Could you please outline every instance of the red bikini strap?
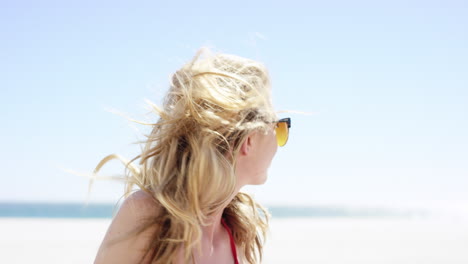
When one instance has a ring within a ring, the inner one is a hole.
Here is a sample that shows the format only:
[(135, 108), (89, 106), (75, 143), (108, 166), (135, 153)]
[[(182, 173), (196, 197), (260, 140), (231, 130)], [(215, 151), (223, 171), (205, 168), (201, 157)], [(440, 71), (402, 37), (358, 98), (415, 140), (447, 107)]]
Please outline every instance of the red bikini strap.
[(239, 264), (237, 257), (237, 255), (235, 243), (232, 233), (230, 229), (226, 223), (223, 217), (221, 220), (221, 221), (223, 225), (226, 229), (229, 235), (230, 239), (230, 243), (232, 252), (235, 262), (235, 264)]

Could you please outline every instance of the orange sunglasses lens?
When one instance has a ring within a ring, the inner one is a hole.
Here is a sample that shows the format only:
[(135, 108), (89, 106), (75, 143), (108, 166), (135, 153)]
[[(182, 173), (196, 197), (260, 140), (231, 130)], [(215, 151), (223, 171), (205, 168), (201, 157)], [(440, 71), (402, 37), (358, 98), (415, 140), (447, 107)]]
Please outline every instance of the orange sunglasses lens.
[(278, 145), (278, 146), (282, 147), (283, 146), (287, 143), (289, 131), (288, 124), (287, 122), (281, 122), (281, 121), (277, 123), (276, 128), (276, 137)]

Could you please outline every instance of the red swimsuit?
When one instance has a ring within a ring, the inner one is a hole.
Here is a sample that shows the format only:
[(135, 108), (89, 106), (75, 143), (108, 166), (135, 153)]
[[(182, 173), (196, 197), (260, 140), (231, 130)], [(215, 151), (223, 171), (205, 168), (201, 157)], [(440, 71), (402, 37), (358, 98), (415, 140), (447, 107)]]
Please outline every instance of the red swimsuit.
[(226, 229), (229, 235), (230, 239), (231, 248), (233, 256), (235, 262), (234, 262), (235, 264), (239, 264), (237, 257), (237, 255), (235, 243), (232, 233), (230, 229), (224, 220), (223, 218), (221, 221), (223, 225)]

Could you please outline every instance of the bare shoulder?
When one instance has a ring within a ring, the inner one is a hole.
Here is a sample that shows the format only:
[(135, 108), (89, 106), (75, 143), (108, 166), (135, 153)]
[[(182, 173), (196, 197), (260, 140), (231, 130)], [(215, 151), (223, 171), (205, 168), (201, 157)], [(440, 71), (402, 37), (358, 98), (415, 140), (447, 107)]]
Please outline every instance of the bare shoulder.
[(151, 194), (141, 190), (138, 190), (125, 199), (119, 210), (118, 214), (122, 214), (127, 215), (131, 218), (132, 217), (136, 217), (136, 218), (156, 216), (160, 209), (160, 205), (158, 203)]
[[(140, 224), (144, 221), (148, 219), (156, 217), (160, 210), (160, 206), (151, 194), (141, 190), (132, 193), (129, 197), (127, 197), (120, 207), (118, 213), (114, 218), (111, 226), (121, 231), (132, 228)], [(109, 231), (115, 231), (110, 228)]]
[(144, 229), (142, 232), (134, 232), (146, 224), (149, 219), (154, 218), (159, 214), (161, 208), (151, 194), (141, 190), (135, 192), (125, 199), (118, 212), (112, 221), (102, 242), (95, 260), (95, 264), (108, 263), (139, 263), (146, 255), (152, 237), (156, 228), (155, 226)]

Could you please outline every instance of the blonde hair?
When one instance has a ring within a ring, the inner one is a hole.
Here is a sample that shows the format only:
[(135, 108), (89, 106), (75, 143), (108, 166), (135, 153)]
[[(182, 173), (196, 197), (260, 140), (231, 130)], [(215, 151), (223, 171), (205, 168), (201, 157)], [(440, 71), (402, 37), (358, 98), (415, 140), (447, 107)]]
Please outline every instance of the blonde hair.
[[(208, 217), (221, 210), (236, 192), (235, 158), (245, 137), (254, 130), (266, 130), (276, 118), (271, 102), (269, 77), (266, 68), (258, 62), (237, 56), (224, 54), (214, 54), (206, 49), (201, 49), (192, 60), (173, 74), (170, 88), (165, 97), (162, 109), (152, 104), (154, 110), (160, 117), (145, 141), (142, 153), (126, 164), (129, 173), (126, 179), (126, 197), (131, 193), (135, 185), (152, 195), (161, 206), (162, 210), (154, 219), (150, 219), (133, 234), (137, 234), (152, 226), (158, 226), (148, 250), (152, 256), (152, 263), (173, 263), (178, 249), (183, 248), (185, 253), (184, 259), (188, 263), (202, 236), (201, 226), (206, 225)], [(268, 213), (246, 193), (239, 192), (223, 211), (223, 217), (232, 230), (234, 240), (249, 263), (256, 263), (261, 260), (263, 243), (268, 225)], [(111, 155), (101, 161), (95, 170), (96, 174), (104, 163), (119, 156)], [(139, 165), (133, 165), (139, 158)]]

